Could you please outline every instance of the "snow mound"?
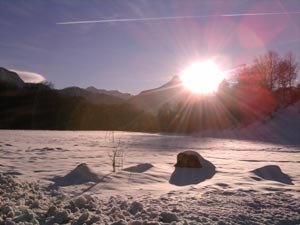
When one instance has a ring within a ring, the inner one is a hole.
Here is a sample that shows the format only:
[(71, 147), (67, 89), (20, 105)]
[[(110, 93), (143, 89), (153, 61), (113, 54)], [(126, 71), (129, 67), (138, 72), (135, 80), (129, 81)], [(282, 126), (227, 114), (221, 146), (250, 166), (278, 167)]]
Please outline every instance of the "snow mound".
[(259, 177), (264, 179), (266, 180), (270, 180), (275, 181), (286, 184), (293, 184), (292, 181), (292, 180), (287, 174), (283, 173), (279, 166), (275, 165), (269, 165), (250, 171)]
[(209, 161), (205, 159), (198, 153), (194, 151), (186, 151), (178, 154), (178, 155), (187, 153), (188, 155), (192, 155), (197, 157), (199, 162), (202, 167), (200, 168), (175, 167), (175, 169), (170, 178), (169, 183), (172, 184), (179, 186), (183, 186), (188, 185), (201, 183), (202, 182), (213, 177), (216, 171), (215, 170), (215, 166)]
[(54, 186), (66, 186), (82, 184), (90, 182), (100, 182), (101, 180), (96, 173), (92, 172), (91, 170), (86, 163), (83, 163), (79, 165), (73, 170), (63, 177), (56, 177), (52, 180), (55, 182)]
[(152, 168), (153, 166), (152, 164), (146, 163), (141, 163), (143, 164), (139, 164), (135, 166), (130, 167), (123, 169), (124, 171), (138, 173), (142, 173)]

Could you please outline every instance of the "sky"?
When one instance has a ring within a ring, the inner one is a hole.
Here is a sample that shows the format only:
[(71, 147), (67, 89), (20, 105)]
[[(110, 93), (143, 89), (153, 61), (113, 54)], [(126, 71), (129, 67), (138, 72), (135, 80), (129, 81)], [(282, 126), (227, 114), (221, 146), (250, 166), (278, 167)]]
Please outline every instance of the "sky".
[[(55, 88), (63, 88), (69, 86), (78, 86), (84, 88), (90, 86), (136, 94), (143, 90), (157, 87), (167, 82), (175, 75), (179, 74), (192, 63), (197, 61), (214, 60), (222, 70), (231, 70), (242, 64), (250, 64), (255, 57), (270, 50), (276, 51), (283, 56), (289, 52), (295, 53), (296, 58), (300, 59), (300, 0), (294, 0), (256, 0), (206, 0), (64, 0), (0, 0), (0, 67), (18, 71), (24, 79), (40, 81), (44, 78), (54, 84)], [(75, 22), (98, 21), (94, 22), (66, 24), (66, 22)]]

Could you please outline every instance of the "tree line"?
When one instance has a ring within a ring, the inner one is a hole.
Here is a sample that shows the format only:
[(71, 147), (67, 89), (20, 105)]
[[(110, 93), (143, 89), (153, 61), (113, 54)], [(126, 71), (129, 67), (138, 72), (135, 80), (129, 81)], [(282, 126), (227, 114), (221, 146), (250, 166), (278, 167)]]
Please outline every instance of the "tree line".
[(111, 106), (102, 104), (93, 104), (81, 97), (69, 97), (61, 95), (57, 90), (53, 89), (47, 84), (30, 84), (21, 89), (0, 82), (0, 129), (19, 129), (52, 130), (115, 130), (134, 131), (157, 132), (157, 125), (155, 116), (137, 109), (128, 104), (115, 105)]
[(291, 97), (293, 96), (287, 96), (297, 84), (296, 83), (297, 74), (299, 70), (299, 65), (295, 57), (292, 53), (289, 53), (283, 57), (279, 56), (279, 54), (273, 51), (270, 51), (265, 54), (263, 54), (255, 58), (253, 65), (246, 65), (237, 72), (237, 82), (241, 85), (252, 85), (264, 87), (268, 90), (274, 93), (275, 92), (281, 91), (284, 97), (283, 101), (288, 103), (292, 100)]

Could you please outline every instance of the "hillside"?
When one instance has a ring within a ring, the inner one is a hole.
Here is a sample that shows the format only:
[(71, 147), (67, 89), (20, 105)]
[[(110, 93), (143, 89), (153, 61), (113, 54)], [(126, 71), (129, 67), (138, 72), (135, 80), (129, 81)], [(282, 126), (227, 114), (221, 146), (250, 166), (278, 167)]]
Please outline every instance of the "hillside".
[(241, 139), (258, 140), (266, 142), (279, 143), (300, 144), (300, 99), (299, 101), (285, 108), (282, 108), (273, 113), (271, 117), (268, 117), (263, 120), (252, 123), (246, 126), (238, 127), (232, 129), (228, 129), (219, 131), (207, 131), (202, 133), (201, 136), (206, 136), (211, 137), (222, 138)]
[(300, 101), (299, 101), (287, 107), (279, 109), (278, 111), (273, 113), (272, 117), (267, 118), (263, 121), (254, 123), (248, 126), (241, 129), (241, 135), (245, 137), (258, 139), (265, 140), (273, 142), (288, 142), (291, 144), (296, 143), (300, 143)]

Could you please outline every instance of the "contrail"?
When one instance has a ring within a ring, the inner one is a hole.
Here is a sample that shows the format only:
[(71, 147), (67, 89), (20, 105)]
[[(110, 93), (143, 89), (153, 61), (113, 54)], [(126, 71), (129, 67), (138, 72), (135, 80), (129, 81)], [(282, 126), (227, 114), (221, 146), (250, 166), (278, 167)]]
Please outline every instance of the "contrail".
[(300, 12), (264, 12), (260, 13), (248, 13), (228, 14), (209, 15), (189, 16), (180, 16), (160, 17), (155, 17), (137, 18), (133, 18), (113, 19), (91, 20), (72, 21), (64, 22), (59, 22), (55, 24), (61, 25), (82, 24), (97, 23), (101, 23), (122, 22), (129, 22), (148, 21), (169, 20), (191, 19), (197, 18), (224, 17), (231, 17), (252, 16), (264, 16), (281, 15), (285, 15), (300, 14)]

